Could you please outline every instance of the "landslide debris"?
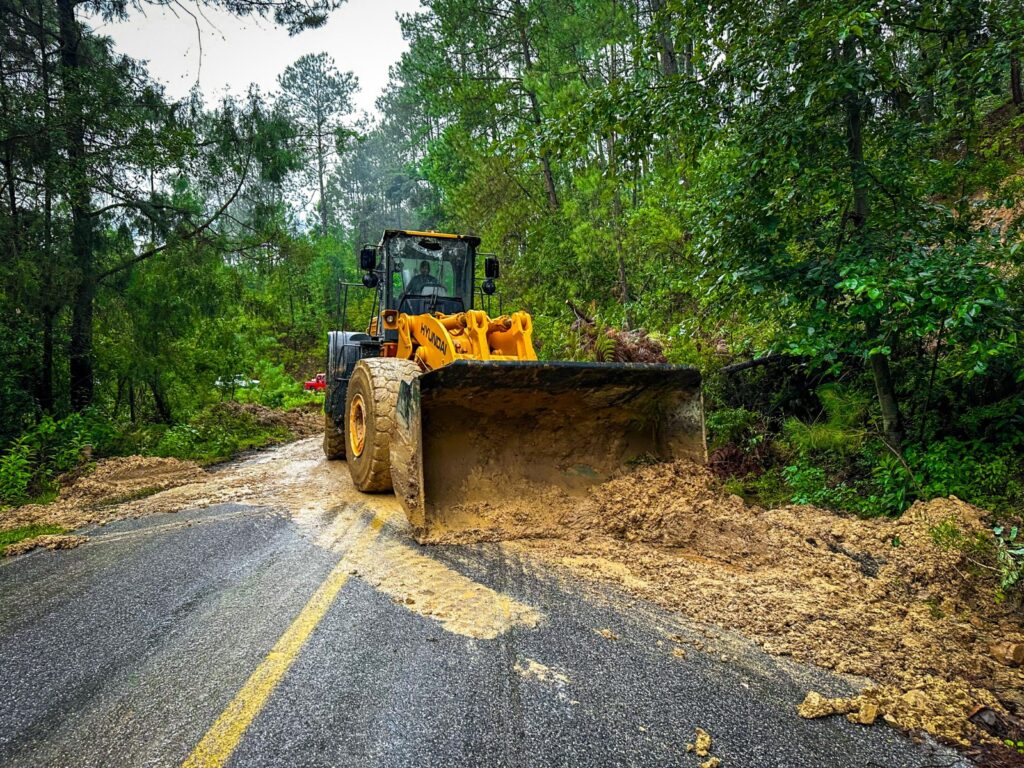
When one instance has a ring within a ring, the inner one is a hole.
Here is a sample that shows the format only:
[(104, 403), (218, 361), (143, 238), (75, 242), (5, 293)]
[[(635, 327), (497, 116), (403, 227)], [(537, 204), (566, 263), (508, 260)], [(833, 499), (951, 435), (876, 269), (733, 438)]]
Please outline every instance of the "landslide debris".
[[(70, 529), (159, 512), (175, 511), (173, 499), (140, 503), (132, 503), (162, 491), (190, 484), (202, 489), (196, 500), (198, 507), (219, 496), (229, 500), (237, 496), (254, 495), (256, 489), (250, 486), (239, 487), (207, 488), (205, 481), (212, 476), (193, 461), (147, 456), (128, 456), (102, 459), (92, 464), (85, 464), (58, 479), (60, 490), (57, 500), (48, 504), (31, 504), (13, 508), (0, 508), (0, 531), (35, 524), (56, 525)], [(319, 435), (323, 428), (321, 405), (312, 402), (306, 407), (282, 411), (251, 403), (224, 402), (217, 405), (218, 409), (228, 414), (245, 414), (259, 427), (280, 429), (297, 438)], [(7, 547), (2, 554), (9, 555), (21, 554), (37, 547), (60, 549), (79, 545), (85, 538), (78, 536), (48, 536), (29, 539)]]
[[(867, 722), (880, 718), (897, 727), (925, 731), (963, 744), (992, 738), (967, 719), (976, 707), (989, 707), (1001, 713), (1024, 711), (1024, 672), (994, 657), (992, 646), (1004, 648), (1024, 641), (1019, 608), (995, 602), (993, 575), (974, 556), (970, 547), (950, 546), (949, 541), (973, 542), (992, 535), (982, 520), (984, 511), (951, 497), (916, 503), (899, 519), (859, 519), (804, 505), (767, 510), (722, 492), (707, 469), (686, 461), (643, 466), (592, 488), (582, 498), (552, 493), (530, 514), (519, 500), (489, 503), (483, 516), (497, 527), (481, 532), (481, 538), (521, 539), (514, 545), (591, 578), (616, 583), (627, 591), (698, 620), (745, 632), (770, 652), (873, 680), (876, 686), (842, 711)], [(468, 541), (473, 531), (435, 532), (433, 541)]]
[(870, 726), (880, 716), (889, 724), (905, 730), (925, 731), (935, 736), (952, 739), (965, 746), (970, 744), (977, 730), (970, 718), (973, 712), (983, 707), (999, 711), (1003, 709), (992, 692), (973, 687), (963, 680), (948, 680), (929, 675), (919, 679), (914, 686), (908, 689), (895, 685), (871, 687), (852, 698), (826, 698), (812, 690), (798, 707), (798, 713), (804, 718), (815, 718), (833, 715), (844, 715), (852, 722)]
[[(105, 523), (125, 516), (121, 503), (146, 496), (166, 489), (203, 479), (207, 475), (196, 463), (167, 458), (131, 456), (99, 460), (90, 473), (72, 477), (62, 486), (57, 499), (50, 504), (31, 504), (0, 511), (0, 528), (5, 529), (33, 525), (57, 525), (69, 529), (76, 529), (88, 525)], [(18, 554), (38, 546), (60, 549), (78, 545), (83, 537), (45, 536), (23, 541), (6, 548), (4, 555)]]
[(323, 412), (321, 403), (310, 403), (303, 407), (284, 410), (274, 409), (255, 403), (222, 402), (216, 407), (228, 414), (235, 415), (243, 414), (251, 418), (257, 426), (265, 428), (277, 428), (287, 430), (296, 439), (321, 434), (323, 430)]
[(78, 535), (46, 534), (18, 541), (3, 548), (2, 556), (12, 556), (24, 554), (38, 548), (51, 550), (66, 549), (72, 549), (87, 541), (89, 537)]

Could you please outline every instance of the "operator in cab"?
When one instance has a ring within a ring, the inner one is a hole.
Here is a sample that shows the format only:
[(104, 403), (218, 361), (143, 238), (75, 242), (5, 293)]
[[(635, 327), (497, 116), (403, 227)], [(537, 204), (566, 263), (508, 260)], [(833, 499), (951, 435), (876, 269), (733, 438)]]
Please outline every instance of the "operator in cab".
[(422, 295), (425, 288), (431, 286), (440, 286), (441, 284), (430, 272), (430, 262), (426, 260), (422, 260), (419, 266), (419, 273), (413, 277), (406, 288), (404, 295), (409, 296), (413, 296)]

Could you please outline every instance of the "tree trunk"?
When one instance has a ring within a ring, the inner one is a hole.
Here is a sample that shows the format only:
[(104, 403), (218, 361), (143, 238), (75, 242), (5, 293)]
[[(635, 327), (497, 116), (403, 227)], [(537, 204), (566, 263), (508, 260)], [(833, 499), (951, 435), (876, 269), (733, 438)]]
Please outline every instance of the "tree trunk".
[(69, 358), (71, 405), (79, 411), (93, 402), (93, 354), (92, 337), (93, 303), (96, 291), (96, 280), (92, 236), (91, 194), (87, 175), (82, 90), (80, 81), (83, 70), (79, 50), (81, 35), (75, 17), (76, 0), (57, 0), (57, 4), (66, 124), (66, 147), (70, 180), (68, 199), (72, 222), (70, 245), (71, 256), (78, 273), (78, 280), (74, 290)]
[(903, 439), (903, 427), (901, 414), (892, 378), (888, 357), (882, 354), (876, 354), (869, 356), (878, 400), (881, 410), (884, 434), (887, 441), (895, 450), (900, 450)]
[[(863, 126), (864, 96), (860, 93), (850, 92), (844, 99), (844, 108), (846, 119), (846, 136), (851, 175), (853, 203), (852, 219), (861, 248), (870, 247), (866, 240), (869, 213), (868, 176), (864, 161), (863, 140)], [(887, 355), (876, 353), (869, 356), (876, 392), (882, 415), (883, 429), (886, 439), (894, 450), (900, 450), (903, 437), (902, 418)], [(843, 45), (843, 53), (848, 63), (854, 63), (856, 56), (855, 41), (849, 38)], [(869, 322), (867, 329), (870, 343), (877, 344), (878, 324)]]
[(1022, 79), (1020, 59), (1014, 55), (1010, 62), (1011, 84), (1011, 94), (1013, 103), (1019, 108), (1024, 106), (1024, 85), (1022, 85)]
[(652, 20), (652, 24), (656, 30), (656, 38), (659, 49), (659, 59), (663, 75), (668, 76), (673, 76), (679, 73), (678, 59), (675, 45), (670, 32), (665, 29), (670, 20), (665, 12), (666, 0), (650, 0), (650, 8)]
[[(539, 154), (549, 207), (554, 212), (559, 211), (560, 205), (549, 156), (547, 150), (541, 149)], [(532, 68), (532, 60), (521, 3), (516, 3), (519, 39), (523, 61), (523, 76), (527, 76)], [(524, 90), (530, 103), (532, 120), (538, 128), (542, 125), (542, 116), (538, 99), (535, 92), (524, 85)]]
[(123, 376), (119, 376), (117, 382), (117, 387), (115, 401), (112, 411), (112, 416), (115, 421), (118, 419), (121, 405), (124, 397), (125, 385), (125, 379)]
[[(70, 393), (72, 407), (76, 410), (81, 410), (92, 404), (94, 392), (93, 381), (93, 304), (95, 296), (95, 279), (91, 272), (83, 268), (79, 284), (76, 288), (72, 308), (69, 355)], [(76, 233), (72, 233), (72, 252), (76, 257), (82, 253), (75, 250)], [(87, 250), (91, 257), (91, 249)]]
[(53, 394), (53, 376), (54, 354), (53, 344), (54, 314), (48, 309), (44, 312), (43, 325), (43, 343), (41, 367), (38, 385), (37, 396), (41, 409), (47, 413), (52, 413), (54, 405)]
[(159, 419), (164, 423), (170, 424), (173, 423), (172, 414), (170, 407), (163, 392), (158, 378), (153, 377), (148, 382), (149, 386), (154, 399), (154, 403)]
[(321, 129), (318, 125), (317, 146), (318, 180), (319, 184), (320, 202), (321, 230), (321, 234), (326, 236), (329, 224), (329, 206), (325, 190), (325, 154)]

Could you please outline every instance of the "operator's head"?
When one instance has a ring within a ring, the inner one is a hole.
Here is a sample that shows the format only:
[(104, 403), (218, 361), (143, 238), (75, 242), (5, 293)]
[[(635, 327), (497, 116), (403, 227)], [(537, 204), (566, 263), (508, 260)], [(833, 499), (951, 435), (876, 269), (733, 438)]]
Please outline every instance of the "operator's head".
[(420, 274), (424, 276), (429, 275), (430, 271), (430, 264), (428, 260), (423, 260), (420, 264)]

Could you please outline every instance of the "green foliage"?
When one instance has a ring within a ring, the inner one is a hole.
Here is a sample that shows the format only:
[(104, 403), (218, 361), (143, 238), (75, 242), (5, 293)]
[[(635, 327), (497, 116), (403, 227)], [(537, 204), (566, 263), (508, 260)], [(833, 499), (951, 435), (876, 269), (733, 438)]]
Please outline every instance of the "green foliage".
[(241, 402), (255, 402), (270, 408), (285, 409), (299, 407), (310, 402), (316, 402), (323, 396), (315, 392), (308, 392), (303, 389), (303, 385), (287, 374), (283, 365), (275, 365), (266, 361), (260, 361), (255, 368), (255, 378), (260, 382), (255, 388), (239, 390), (236, 398)]
[(0, 459), (0, 504), (16, 505), (26, 502), (29, 497), (29, 487), (33, 477), (29, 447), (21, 440), (17, 440)]
[(914, 500), (953, 496), (999, 513), (1021, 513), (1024, 509), (1024, 462), (1014, 449), (975, 440), (966, 441), (947, 438), (924, 447), (908, 446), (902, 460), (883, 449), (876, 449), (872, 478), (874, 489), (870, 502), (875, 503), (887, 514), (899, 513)]
[(760, 415), (756, 412), (743, 407), (730, 408), (722, 407), (707, 413), (705, 425), (710, 448), (714, 449), (729, 444), (743, 445), (751, 440), (761, 419)]
[(819, 454), (831, 454), (845, 458), (859, 452), (867, 435), (864, 425), (868, 404), (867, 398), (858, 390), (833, 384), (819, 387), (816, 394), (822, 405), (824, 417), (808, 424), (796, 418), (790, 418), (783, 424), (783, 434), (790, 448), (803, 457), (810, 457)]
[(781, 468), (773, 468), (761, 473), (749, 474), (743, 477), (729, 477), (723, 483), (723, 489), (730, 493), (741, 497), (749, 503), (771, 508), (782, 506), (793, 502), (793, 490), (785, 479)]
[(820, 467), (798, 464), (783, 467), (782, 475), (792, 494), (789, 501), (798, 504), (810, 504), (821, 507), (837, 509), (851, 509), (859, 506), (859, 499), (856, 489), (849, 486), (846, 482), (830, 483), (824, 470)]
[(216, 404), (207, 407), (194, 416), (190, 421), (170, 428), (162, 436), (153, 451), (156, 455), (197, 461), (201, 463), (211, 463), (228, 459), (234, 454), (249, 449), (288, 439), (289, 433), (283, 428), (261, 426), (253, 415), (241, 410), (233, 409)]
[(43, 525), (35, 524), (0, 531), (0, 552), (2, 552), (6, 547), (26, 539), (44, 535), (59, 535), (67, 532), (67, 529), (57, 525)]
[(996, 560), (1000, 575), (1000, 588), (1005, 592), (1017, 587), (1024, 577), (1024, 536), (1020, 535), (1022, 529), (1020, 525), (1005, 526), (997, 525), (992, 530), (996, 543)]
[(82, 462), (87, 450), (97, 455), (108, 454), (115, 449), (118, 436), (116, 428), (96, 410), (90, 409), (56, 420), (47, 415), (10, 445), (0, 457), (0, 502), (12, 505), (24, 503), (39, 494), (48, 492), (56, 476), (75, 468)]
[(858, 430), (831, 423), (830, 421), (807, 424), (796, 418), (790, 418), (785, 422), (783, 431), (786, 442), (801, 455), (832, 453), (841, 456), (849, 456), (860, 450), (865, 435), (863, 430)]
[(1020, 740), (1004, 739), (1003, 744), (1007, 747), (1015, 751), (1019, 754), (1024, 755), (1024, 740)]

